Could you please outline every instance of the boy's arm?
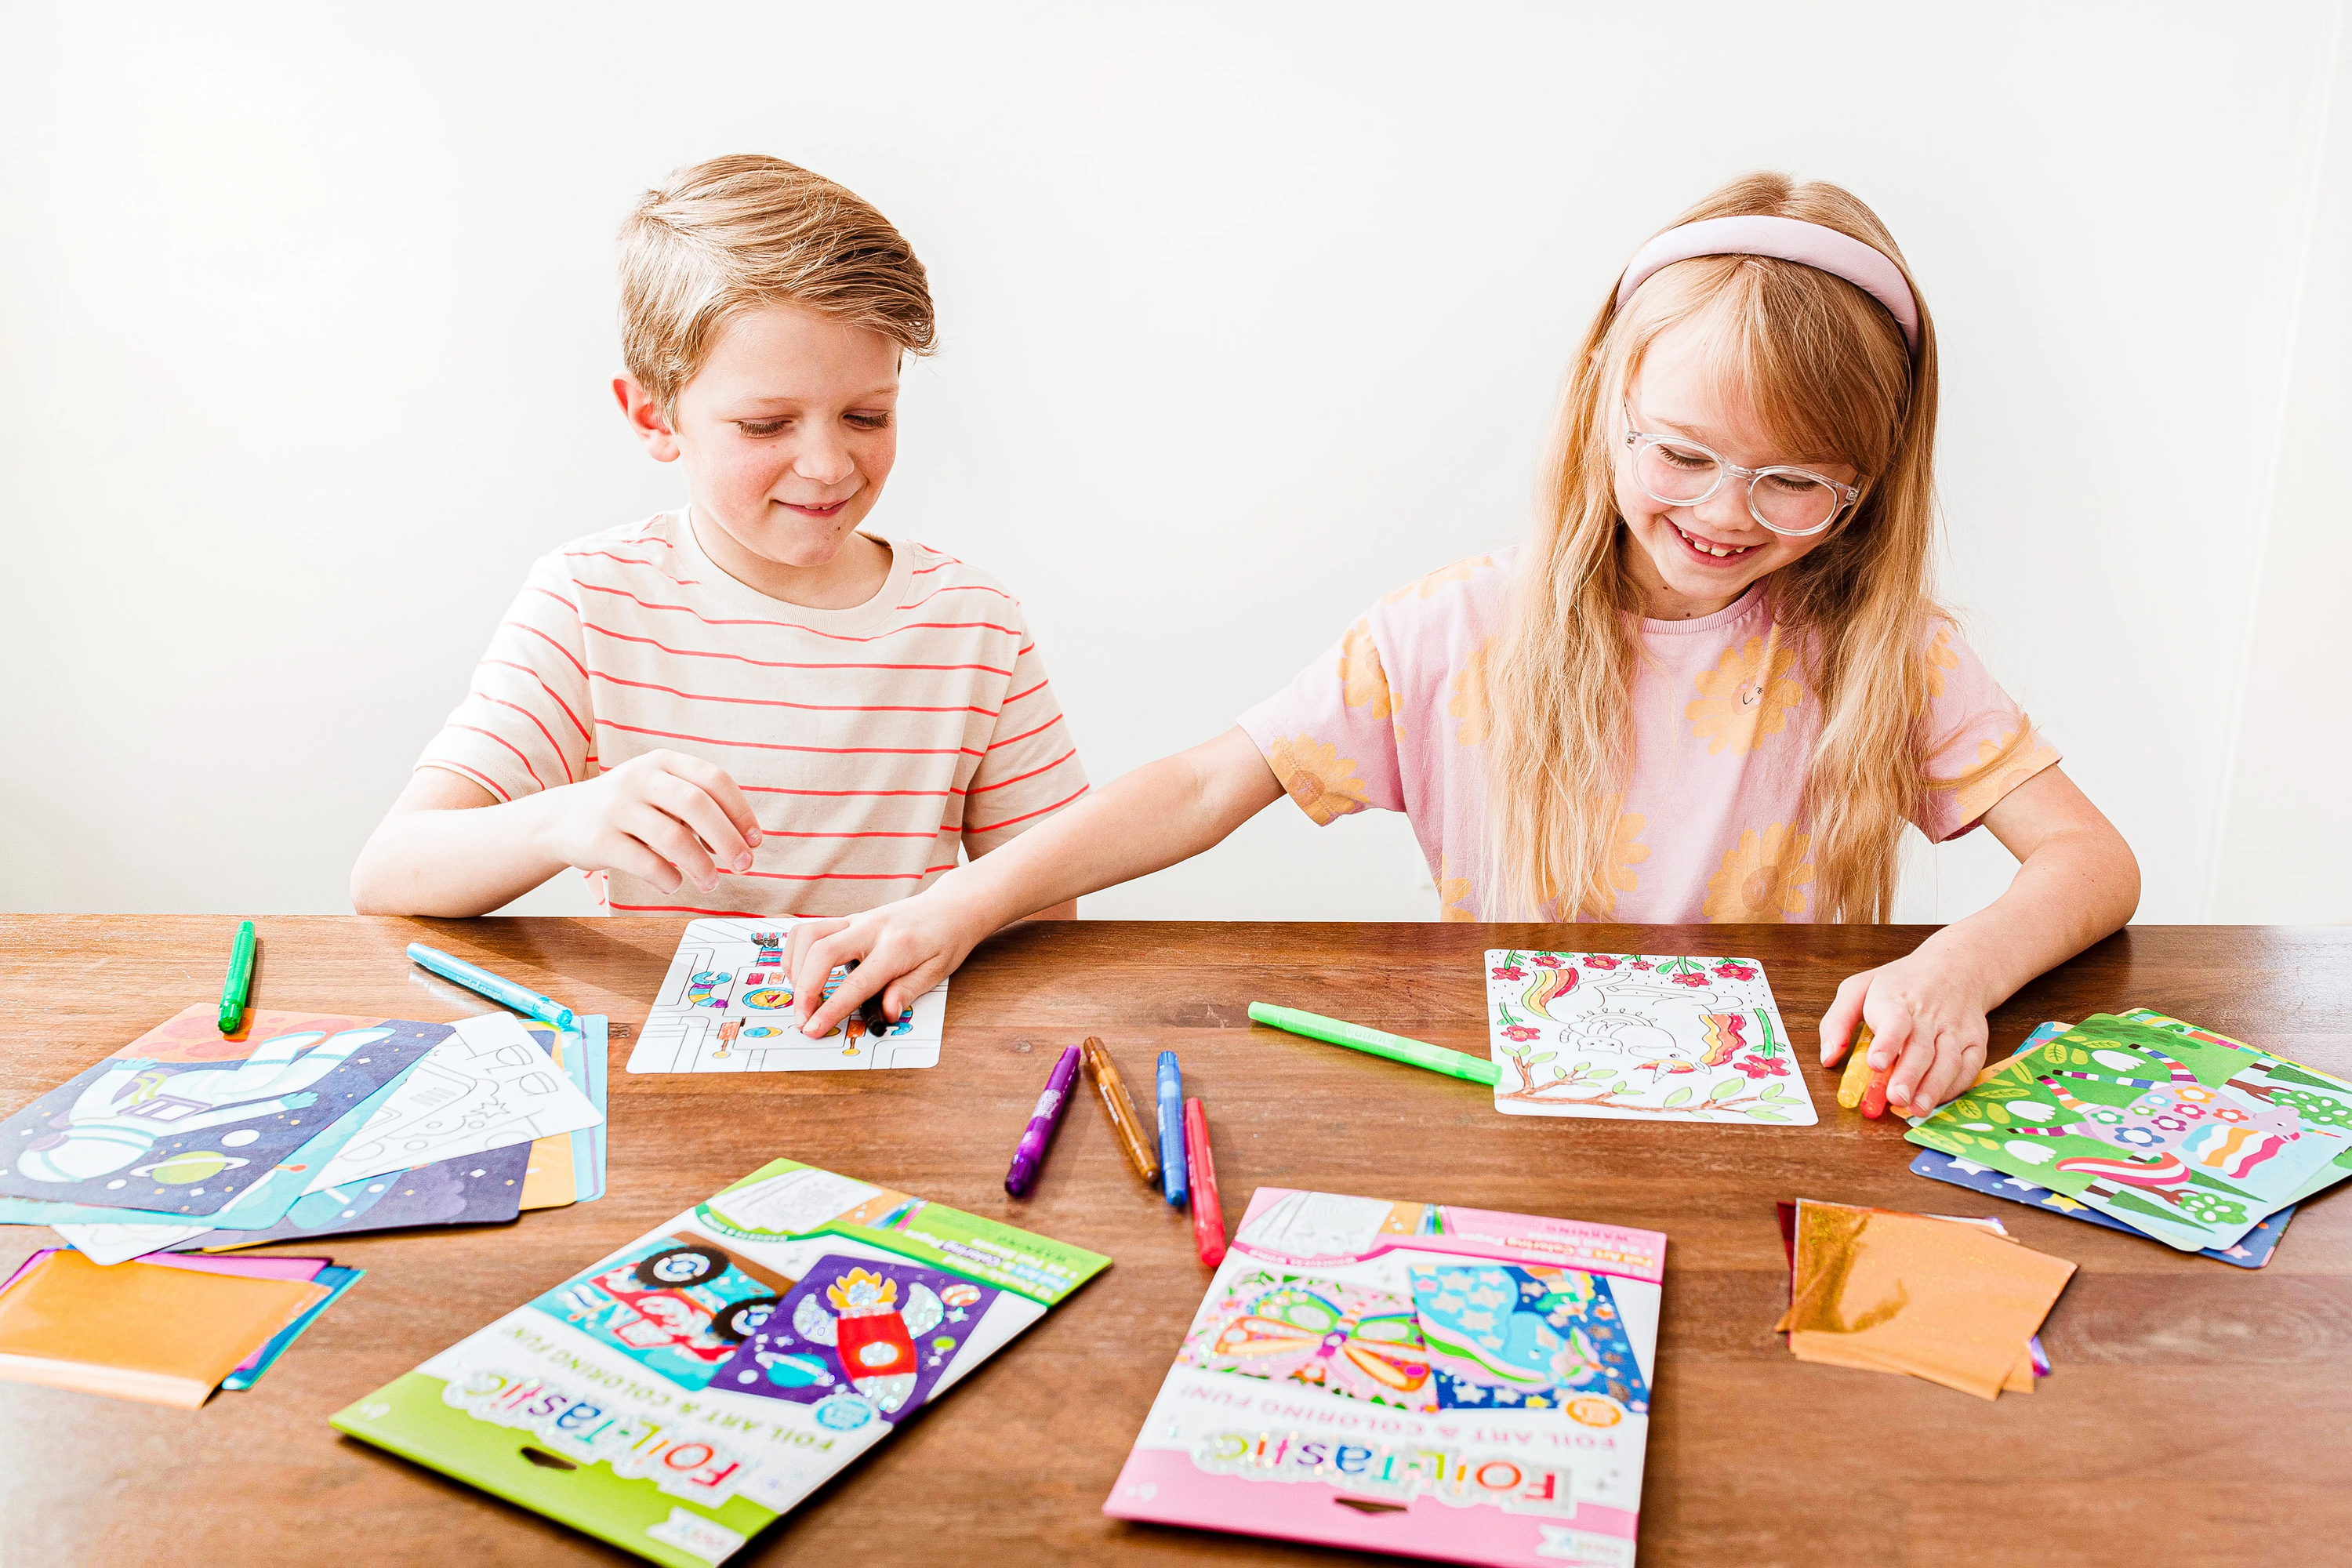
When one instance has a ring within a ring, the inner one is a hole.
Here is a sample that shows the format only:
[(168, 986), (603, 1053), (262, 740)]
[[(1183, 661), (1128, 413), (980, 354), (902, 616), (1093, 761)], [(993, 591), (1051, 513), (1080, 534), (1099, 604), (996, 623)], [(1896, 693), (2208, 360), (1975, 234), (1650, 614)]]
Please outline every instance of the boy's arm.
[(2010, 888), (1988, 908), (1935, 932), (1904, 959), (1846, 978), (1820, 1026), (1823, 1066), (1836, 1063), (1859, 1021), (1872, 1025), (1872, 1065), (1895, 1064), (1886, 1089), (1891, 1105), (1939, 1106), (1969, 1086), (1984, 1065), (1988, 1036), (1986, 1014), (2031, 980), (2123, 926), (2136, 910), (2141, 888), (2137, 859), (2118, 832), (2059, 767), (2046, 768), (2005, 795), (1984, 815), (1984, 824), (2021, 862)]
[(1013, 841), (946, 874), (920, 895), (843, 921), (803, 921), (793, 927), (791, 968), (795, 996), (819, 996), (829, 970), (853, 957), (861, 964), (803, 1025), (805, 1034), (820, 1037), (867, 996), (888, 986), (884, 1006), (894, 1015), (953, 971), (979, 941), (1005, 924), (1066, 900), (1167, 867), (1212, 847), (1285, 792), (1248, 734), (1236, 728), (1203, 744), (1145, 765), (1076, 801)]
[(690, 880), (706, 892), (714, 890), (720, 869), (747, 870), (761, 836), (749, 802), (724, 770), (700, 758), (656, 750), (596, 777), (501, 802), (472, 780), (431, 764), (420, 767), (363, 849), (352, 872), (351, 893), (359, 913), (467, 917), (496, 910), (568, 868), (624, 870), (670, 894)]

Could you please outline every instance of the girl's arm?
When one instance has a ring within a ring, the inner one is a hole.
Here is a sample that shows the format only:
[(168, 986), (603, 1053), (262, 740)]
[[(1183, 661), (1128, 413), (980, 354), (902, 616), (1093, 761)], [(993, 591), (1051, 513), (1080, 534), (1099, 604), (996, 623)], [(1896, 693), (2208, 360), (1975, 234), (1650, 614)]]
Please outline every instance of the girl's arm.
[(793, 927), (791, 969), (795, 998), (817, 997), (832, 967), (856, 958), (860, 963), (810, 1017), (797, 1000), (805, 1035), (821, 1037), (866, 997), (887, 987), (885, 1008), (893, 1017), (952, 972), (982, 937), (1024, 916), (1169, 866), (1211, 848), (1285, 792), (1247, 733), (1235, 728), (1207, 742), (1135, 770), (1087, 795), (1005, 846), (947, 874), (919, 895), (846, 920), (801, 922)]
[(2021, 863), (2008, 890), (1987, 909), (1937, 931), (1904, 959), (1846, 978), (1821, 1023), (1822, 1062), (1828, 1067), (1843, 1057), (1857, 1023), (1867, 1022), (1874, 1034), (1869, 1058), (1874, 1068), (1895, 1063), (1886, 1087), (1890, 1104), (1925, 1109), (1942, 1104), (1970, 1085), (1985, 1062), (1988, 1013), (2032, 979), (2122, 927), (2137, 909), (2141, 884), (2136, 858), (2117, 831), (2060, 769), (2052, 765), (2007, 795), (1987, 813), (1983, 823)]
[(569, 867), (625, 871), (670, 894), (690, 879), (706, 893), (715, 889), (721, 870), (749, 870), (761, 835), (749, 803), (725, 771), (700, 758), (656, 750), (592, 778), (499, 804), (486, 788), (453, 772), (429, 765), (419, 769), (362, 850), (352, 874), (352, 900), (358, 913), (467, 917), (499, 908)]

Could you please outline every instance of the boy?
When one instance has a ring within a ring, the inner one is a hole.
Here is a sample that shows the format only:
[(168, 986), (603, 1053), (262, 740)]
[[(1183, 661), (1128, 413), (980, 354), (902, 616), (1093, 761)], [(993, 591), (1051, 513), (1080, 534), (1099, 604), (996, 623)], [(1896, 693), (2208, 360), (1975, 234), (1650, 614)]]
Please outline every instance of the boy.
[(739, 154), (694, 165), (641, 199), (622, 232), (624, 363), (613, 391), (653, 458), (683, 464), (687, 506), (577, 542), (538, 562), (453, 714), (354, 866), (352, 900), (360, 912), (471, 916), (498, 908), (571, 865), (587, 872), (611, 911), (663, 914), (845, 915), (914, 893), (955, 864), (1005, 843), (1085, 792), (1087, 784), (1017, 604), (984, 574), (915, 542), (864, 529), (892, 468), (900, 355), (930, 352), (935, 326), (924, 268), (889, 222), (846, 189), (776, 158)]

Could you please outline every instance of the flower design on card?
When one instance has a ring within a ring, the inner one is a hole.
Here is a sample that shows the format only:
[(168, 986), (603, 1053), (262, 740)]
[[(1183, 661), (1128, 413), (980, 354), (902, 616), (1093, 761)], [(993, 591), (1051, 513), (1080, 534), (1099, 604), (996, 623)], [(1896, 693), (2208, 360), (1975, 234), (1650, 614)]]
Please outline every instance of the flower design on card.
[(1696, 739), (1707, 741), (1709, 756), (1728, 750), (1738, 755), (1759, 748), (1765, 737), (1783, 732), (1790, 712), (1805, 700), (1805, 689), (1791, 672), (1798, 663), (1797, 649), (1782, 642), (1777, 624), (1765, 637), (1749, 637), (1742, 645), (1726, 649), (1714, 669), (1699, 674), (1695, 684), (1701, 697), (1685, 709)]
[(1984, 771), (1957, 787), (1954, 799), (1959, 824), (1974, 823), (2016, 787), (2059, 760), (2055, 749), (2041, 743), (2038, 734), (2029, 736), (2014, 729), (1995, 739), (1978, 742), (1977, 769)]
[(1926, 652), (1926, 689), (1929, 699), (1942, 698), (1947, 689), (1945, 671), (1958, 668), (1959, 655), (1952, 647), (1953, 628), (1948, 624), (1939, 627)]
[(1368, 708), (1370, 718), (1389, 717), (1396, 707), (1367, 617), (1360, 619), (1342, 637), (1337, 670), (1347, 705), (1351, 708)]
[(1468, 580), (1476, 571), (1495, 564), (1491, 555), (1480, 555), (1454, 563), (1384, 596), (1381, 602), (1384, 605), (1396, 604), (1409, 597), (1427, 598), (1447, 583)]
[(1807, 896), (1802, 889), (1812, 882), (1815, 870), (1809, 858), (1810, 836), (1784, 824), (1771, 824), (1762, 830), (1744, 829), (1736, 846), (1725, 854), (1718, 872), (1710, 878), (1702, 912), (1708, 921), (1720, 923), (1775, 922), (1806, 912)]
[(1276, 739), (1268, 761), (1292, 800), (1318, 826), (1327, 825), (1340, 816), (1364, 809), (1370, 801), (1366, 784), (1356, 775), (1356, 763), (1339, 755), (1335, 745), (1317, 742), (1311, 735), (1302, 734), (1292, 739)]

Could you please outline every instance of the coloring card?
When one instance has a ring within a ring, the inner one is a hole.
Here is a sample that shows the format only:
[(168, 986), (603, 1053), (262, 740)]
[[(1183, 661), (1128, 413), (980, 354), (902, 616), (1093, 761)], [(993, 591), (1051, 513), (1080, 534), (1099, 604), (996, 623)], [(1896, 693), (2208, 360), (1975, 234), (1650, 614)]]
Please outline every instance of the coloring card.
[(713, 1380), (711, 1387), (813, 1406), (817, 1423), (832, 1430), (854, 1430), (877, 1415), (894, 1425), (921, 1406), (1000, 1291), (913, 1263), (893, 1263), (834, 1254), (819, 1258), (780, 1304), (769, 1312)]
[(776, 1307), (795, 1281), (697, 1233), (658, 1232), (533, 1300), (530, 1306), (689, 1390), (702, 1390)]
[(314, 1193), (447, 1159), (563, 1134), (594, 1124), (603, 1117), (513, 1015), (502, 1012), (459, 1020), (404, 1085), (326, 1164), (307, 1190)]
[(1906, 1136), (1910, 1142), (2041, 1184), (2183, 1251), (2229, 1247), (2266, 1216), (2295, 1201), (2315, 1176), (2348, 1149), (2341, 1131), (2320, 1121), (2342, 1113), (2346, 1102), (2331, 1081), (2270, 1056), (2102, 1014), (2011, 1062)]
[(336, 1030), (305, 1029), (244, 1043), (242, 1058), (184, 1063), (128, 1055), (101, 1061), (0, 1124), (0, 1194), (202, 1218), (217, 1212), (448, 1037), (448, 1026), (393, 1020), (374, 1026)]
[(1437, 1408), (1428, 1350), (1409, 1297), (1335, 1279), (1259, 1268), (1235, 1274), (1209, 1306), (1180, 1350), (1176, 1363), (1288, 1384), (1426, 1414)]
[(305, 1194), (277, 1226), (263, 1232), (207, 1232), (201, 1244), (212, 1249), (310, 1240), (316, 1237), (423, 1226), (499, 1223), (516, 1218), (530, 1145), (520, 1144), (449, 1159), (404, 1172), (385, 1173)]
[(1507, 1114), (1717, 1122), (1812, 1124), (1817, 1118), (1759, 962), (1751, 959), (1502, 951), (1487, 952), (1491, 1053), (1502, 1074), (1495, 1089), (1495, 1109)]
[[(807, 1039), (789, 1021), (793, 995), (784, 952), (793, 921), (728, 917), (691, 921), (640, 1033), (626, 1069), (632, 1073), (826, 1071), (928, 1068), (938, 1065), (948, 982), (916, 998), (913, 1006), (887, 1030), (871, 1037), (855, 1015), (821, 1039)], [(845, 972), (835, 968), (826, 985), (827, 995), (837, 986)]]
[(1605, 1394), (1633, 1413), (1647, 1413), (1646, 1386), (1605, 1277), (1581, 1271), (1471, 1261), (1415, 1265), (1411, 1274), (1421, 1331), (1433, 1358), (1437, 1406), (1447, 1409), (1536, 1410), (1563, 1407), (1580, 1394)]
[[(1992, 1196), (2041, 1207), (2107, 1228), (2136, 1236), (2143, 1233), (2085, 1205), (2021, 1177), (2005, 1175), (1992, 1167), (1925, 1148), (1911, 1163), (1911, 1173)], [(2292, 1205), (2272, 1213), (2230, 1247), (2202, 1249), (2199, 1255), (2235, 1266), (2255, 1269), (2267, 1264), (2295, 1209)]]

